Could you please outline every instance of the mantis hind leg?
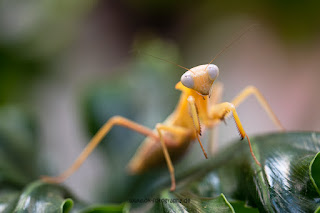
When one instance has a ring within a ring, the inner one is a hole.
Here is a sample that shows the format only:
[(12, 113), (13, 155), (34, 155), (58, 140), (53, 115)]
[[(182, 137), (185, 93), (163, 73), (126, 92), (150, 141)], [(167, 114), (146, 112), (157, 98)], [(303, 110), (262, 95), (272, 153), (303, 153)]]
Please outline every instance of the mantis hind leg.
[(248, 86), (243, 90), (233, 99), (231, 103), (233, 103), (235, 107), (237, 107), (246, 99), (251, 95), (254, 95), (257, 99), (263, 108), (267, 113), (269, 117), (278, 128), (282, 131), (286, 130), (285, 129), (279, 120), (262, 94), (256, 87), (252, 86)]
[(94, 136), (75, 161), (71, 166), (60, 175), (56, 177), (49, 177), (45, 176), (41, 177), (42, 180), (49, 183), (59, 183), (63, 182), (75, 172), (81, 166), (91, 153), (102, 140), (115, 125), (122, 126), (133, 130), (143, 135), (144, 135), (155, 138), (156, 140), (160, 140), (159, 139), (158, 135), (154, 133), (151, 129), (120, 116), (115, 116), (111, 118), (99, 129), (99, 130)]

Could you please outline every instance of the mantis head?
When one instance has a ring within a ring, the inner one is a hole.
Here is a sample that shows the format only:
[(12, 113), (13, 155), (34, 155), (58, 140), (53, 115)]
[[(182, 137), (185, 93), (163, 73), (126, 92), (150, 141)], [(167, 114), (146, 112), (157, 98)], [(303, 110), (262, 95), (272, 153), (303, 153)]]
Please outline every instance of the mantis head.
[(184, 73), (181, 78), (181, 83), (186, 87), (194, 90), (204, 96), (209, 95), (213, 83), (218, 76), (219, 74), (219, 70), (217, 66), (213, 64), (207, 64), (203, 65), (200, 65), (193, 68)]

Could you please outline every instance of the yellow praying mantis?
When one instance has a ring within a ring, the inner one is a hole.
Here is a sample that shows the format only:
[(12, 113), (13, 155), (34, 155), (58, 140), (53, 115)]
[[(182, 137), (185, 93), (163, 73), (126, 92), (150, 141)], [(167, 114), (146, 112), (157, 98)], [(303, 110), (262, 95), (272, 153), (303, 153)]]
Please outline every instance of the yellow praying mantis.
[(128, 165), (128, 169), (131, 174), (139, 174), (149, 169), (166, 163), (171, 177), (171, 191), (175, 190), (176, 186), (174, 168), (171, 158), (172, 156), (177, 157), (183, 155), (193, 140), (197, 139), (206, 158), (209, 158), (203, 147), (200, 139), (202, 127), (209, 128), (213, 128), (228, 116), (232, 114), (239, 132), (242, 139), (246, 138), (249, 146), (252, 157), (257, 165), (261, 166), (252, 149), (250, 140), (243, 127), (236, 109), (248, 96), (254, 95), (274, 123), (280, 130), (285, 130), (280, 122), (263, 96), (255, 86), (248, 86), (241, 92), (230, 102), (219, 103), (223, 88), (222, 83), (217, 83), (213, 84), (219, 75), (219, 70), (217, 66), (212, 63), (224, 50), (231, 46), (235, 40), (230, 43), (221, 51), (207, 64), (197, 66), (190, 69), (177, 65), (182, 68), (187, 70), (182, 76), (180, 81), (174, 87), (182, 92), (178, 103), (175, 109), (164, 122), (156, 124), (153, 130), (121, 116), (115, 116), (111, 118), (101, 127), (71, 166), (60, 175), (56, 177), (42, 177), (43, 181), (51, 183), (59, 183), (63, 182), (75, 172), (79, 168), (105, 136), (109, 133), (113, 126), (121, 126), (132, 130), (146, 136), (146, 137), (131, 160)]

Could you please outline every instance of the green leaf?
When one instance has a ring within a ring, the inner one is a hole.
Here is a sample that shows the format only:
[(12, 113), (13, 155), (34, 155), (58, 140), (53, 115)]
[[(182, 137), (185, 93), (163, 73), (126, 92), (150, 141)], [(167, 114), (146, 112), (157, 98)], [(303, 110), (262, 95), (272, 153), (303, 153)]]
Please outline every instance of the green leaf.
[(314, 186), (319, 194), (320, 194), (320, 189), (319, 191), (320, 183), (320, 152), (318, 152), (311, 162), (310, 165), (309, 169), (310, 173), (309, 172), (310, 178), (311, 180), (314, 185)]
[(16, 190), (2, 190), (0, 193), (0, 211), (5, 213), (14, 212), (43, 212), (66, 213), (70, 212), (93, 213), (102, 213), (129, 212), (130, 207), (131, 206), (127, 203), (116, 205), (93, 205), (91, 206), (80, 201), (76, 198), (65, 188), (59, 185), (50, 184), (44, 183), (40, 181), (36, 181), (26, 186), (24, 190), (20, 192)]
[(244, 202), (240, 201), (233, 201), (229, 203), (231, 204), (233, 208), (236, 213), (259, 213), (259, 210), (257, 208), (253, 208), (249, 206), (247, 206)]
[(193, 169), (186, 172), (178, 172), (177, 177), (178, 182), (185, 182), (178, 187), (184, 190), (190, 190), (195, 194), (199, 196), (210, 197), (214, 197), (223, 192), (228, 199), (233, 199), (238, 200), (258, 208), (262, 211), (273, 212), (306, 212), (315, 211), (319, 205), (319, 195), (310, 178), (309, 172), (310, 162), (314, 159), (311, 168), (312, 174), (318, 175), (319, 166), (318, 158), (314, 157), (320, 149), (320, 133), (298, 133), (280, 133), (261, 136), (251, 138), (254, 151), (262, 165), (261, 168), (255, 164), (250, 154), (247, 143), (240, 142), (236, 143), (222, 151), (219, 154)]
[(73, 201), (68, 197), (70, 197), (70, 193), (60, 186), (49, 184), (44, 183), (40, 181), (37, 181), (27, 186), (20, 196), (15, 208), (14, 212), (55, 212), (68, 213), (71, 209), (73, 205)]
[(200, 197), (188, 192), (169, 192), (168, 190), (164, 190), (158, 199), (153, 199), (152, 201), (154, 205), (150, 212), (191, 212), (208, 213), (212, 212), (227, 213), (234, 213), (234, 210), (230, 203), (227, 200), (223, 194), (214, 198), (210, 198)]
[(3, 188), (0, 192), (0, 211), (3, 213), (8, 213), (13, 211), (15, 207), (15, 205), (18, 199), (20, 194), (17, 190), (7, 189), (3, 190)]
[(129, 211), (130, 206), (128, 203), (125, 203), (116, 205), (118, 204), (111, 205), (113, 204), (105, 205), (101, 205), (97, 206), (95, 205), (88, 207), (83, 210), (81, 210), (81, 213), (128, 213)]

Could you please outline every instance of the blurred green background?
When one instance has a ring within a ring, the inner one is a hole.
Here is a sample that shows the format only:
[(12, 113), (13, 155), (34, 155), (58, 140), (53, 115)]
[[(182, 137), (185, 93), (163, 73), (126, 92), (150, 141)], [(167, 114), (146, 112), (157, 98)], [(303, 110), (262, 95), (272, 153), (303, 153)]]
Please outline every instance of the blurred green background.
[[(185, 70), (146, 56), (137, 54), (134, 50), (141, 50), (190, 68), (198, 65), (207, 63), (240, 31), (252, 24), (260, 24), (257, 29), (248, 33), (238, 42), (215, 61), (220, 69), (219, 81), (224, 83), (224, 100), (230, 100), (247, 85), (255, 85), (261, 90), (286, 128), (290, 130), (319, 130), (320, 120), (316, 109), (320, 108), (320, 101), (318, 97), (320, 73), (320, 3), (315, 1), (203, 1), (196, 3), (192, 1), (98, 1), (72, 0), (66, 1), (0, 0), (0, 106), (6, 108), (13, 106), (33, 115), (37, 123), (38, 140), (41, 147), (40, 173), (55, 175), (67, 168), (74, 160), (97, 129), (101, 125), (113, 115), (122, 115), (150, 127), (164, 120), (173, 109), (180, 94), (173, 87)], [(104, 191), (97, 183), (119, 181), (118, 191), (127, 190), (126, 186), (136, 182), (125, 175), (124, 167), (136, 149), (143, 137), (120, 128), (115, 128), (99, 151), (95, 152), (74, 176), (66, 182), (81, 198), (89, 201), (113, 199), (97, 195), (96, 190)], [(276, 130), (255, 99), (251, 98), (239, 107), (239, 114), (248, 135), (268, 132)], [(219, 130), (219, 146), (222, 146), (233, 138), (239, 137), (235, 128), (230, 121), (227, 126), (223, 124)], [(178, 167), (204, 159), (198, 146), (193, 146), (193, 151), (187, 159), (179, 163)], [(7, 119), (0, 123), (9, 123)]]

